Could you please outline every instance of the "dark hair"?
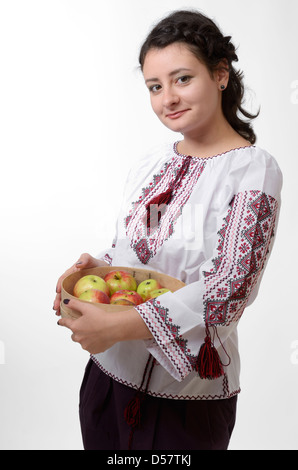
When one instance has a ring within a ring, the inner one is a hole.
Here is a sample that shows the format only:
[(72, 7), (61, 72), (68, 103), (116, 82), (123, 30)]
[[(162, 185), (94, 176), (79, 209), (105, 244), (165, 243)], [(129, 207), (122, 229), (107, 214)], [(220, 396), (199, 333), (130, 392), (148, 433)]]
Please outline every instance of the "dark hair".
[[(141, 48), (139, 56), (139, 62), (142, 70), (143, 68), (146, 55), (150, 49), (154, 48), (161, 49), (175, 42), (185, 43), (201, 62), (207, 66), (211, 75), (220, 64), (225, 63), (229, 72), (229, 80), (227, 88), (222, 92), (222, 108), (225, 117), (233, 129), (252, 144), (256, 143), (256, 136), (249, 121), (257, 117), (259, 113), (253, 115), (246, 111), (242, 106), (244, 94), (243, 73), (234, 69), (232, 63), (238, 61), (238, 57), (234, 46), (231, 42), (231, 36), (224, 36), (213, 21), (199, 12), (191, 10), (181, 10), (172, 13), (160, 21), (152, 30), (147, 37)], [(241, 119), (238, 114), (240, 113), (249, 120)]]

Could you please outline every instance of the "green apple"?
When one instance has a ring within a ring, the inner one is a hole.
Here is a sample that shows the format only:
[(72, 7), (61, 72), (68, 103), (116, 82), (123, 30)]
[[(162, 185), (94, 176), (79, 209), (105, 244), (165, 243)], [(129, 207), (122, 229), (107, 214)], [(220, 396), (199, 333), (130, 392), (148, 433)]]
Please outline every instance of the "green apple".
[(143, 299), (144, 302), (150, 299), (151, 292), (155, 290), (163, 288), (162, 287), (162, 286), (157, 280), (153, 279), (148, 279), (143, 281), (138, 285), (137, 289), (137, 293), (140, 294)]
[(79, 279), (76, 283), (73, 290), (73, 294), (75, 297), (79, 297), (81, 293), (89, 289), (97, 289), (103, 292), (107, 295), (109, 295), (109, 288), (105, 281), (100, 276), (92, 275), (86, 275)]
[(170, 292), (170, 290), (166, 288), (162, 288), (155, 290), (151, 292), (150, 297), (150, 299), (155, 298), (167, 292)]

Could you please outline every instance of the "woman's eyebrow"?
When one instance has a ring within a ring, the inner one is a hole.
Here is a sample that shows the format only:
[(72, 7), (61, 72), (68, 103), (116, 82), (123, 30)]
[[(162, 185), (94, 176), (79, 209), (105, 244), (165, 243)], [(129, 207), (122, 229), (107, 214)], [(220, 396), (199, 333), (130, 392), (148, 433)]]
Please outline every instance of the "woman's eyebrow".
[[(169, 76), (172, 76), (177, 74), (181, 72), (185, 72), (185, 71), (189, 72), (192, 70), (188, 68), (179, 68), (174, 70), (169, 73)], [(155, 82), (160, 80), (156, 77), (154, 77), (152, 78), (147, 79), (146, 78), (145, 83), (151, 82)]]

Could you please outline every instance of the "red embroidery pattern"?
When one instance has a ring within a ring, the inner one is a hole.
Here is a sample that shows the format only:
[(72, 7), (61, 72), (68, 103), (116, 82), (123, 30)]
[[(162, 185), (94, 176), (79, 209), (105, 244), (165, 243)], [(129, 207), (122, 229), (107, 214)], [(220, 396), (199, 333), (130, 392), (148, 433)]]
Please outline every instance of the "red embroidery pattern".
[(106, 262), (111, 266), (112, 264), (112, 259), (111, 257), (107, 252), (103, 257), (102, 259)]
[(247, 303), (250, 294), (256, 283), (265, 263), (271, 239), (274, 234), (275, 219), (277, 208), (276, 200), (260, 191), (250, 191), (237, 194), (232, 202), (222, 227), (218, 233), (219, 237), (219, 244), (217, 249), (219, 254), (213, 261), (214, 268), (209, 272), (205, 272), (205, 281), (206, 291), (204, 296), (205, 314), (205, 322), (210, 325), (227, 325), (234, 321), (239, 320)]
[[(160, 397), (165, 398), (172, 399), (205, 400), (215, 400), (232, 397), (240, 393), (242, 389), (238, 388), (237, 390), (230, 392), (228, 385), (228, 379), (225, 373), (223, 380), (223, 386), (222, 393), (213, 395), (209, 394), (199, 394), (195, 395), (183, 394), (183, 396), (175, 395), (170, 393), (158, 392), (154, 392), (149, 389), (146, 394), (156, 397)], [(139, 386), (127, 380), (122, 379), (110, 372), (102, 366), (95, 356), (91, 355), (91, 358), (100, 369), (107, 375), (118, 382), (137, 390)]]
[(174, 324), (171, 318), (169, 318), (169, 310), (160, 305), (160, 303), (157, 299), (153, 299), (141, 305), (136, 308), (146, 323), (156, 340), (179, 374), (181, 378), (185, 377), (188, 373), (192, 371), (195, 359), (187, 348), (187, 340), (183, 339), (179, 334), (180, 327)]
[(170, 163), (166, 164), (159, 174), (153, 176), (153, 180), (147, 187), (142, 190), (142, 194), (137, 201), (133, 203), (129, 214), (125, 219), (126, 232), (131, 241), (131, 246), (140, 261), (144, 264), (148, 263), (151, 258), (155, 256), (157, 251), (169, 237), (173, 234), (175, 222), (181, 214), (183, 207), (189, 198), (198, 179), (205, 168), (206, 162), (194, 158), (191, 160), (189, 168), (185, 175), (182, 179), (179, 187), (173, 194), (171, 202), (167, 205), (162, 217), (161, 222), (148, 236), (146, 222), (146, 206), (152, 198), (166, 191), (171, 185), (186, 156), (174, 155)]
[[(274, 233), (275, 218), (277, 209), (277, 201), (271, 197), (259, 191), (251, 191), (239, 194), (232, 201), (223, 225), (219, 231), (218, 257), (212, 260), (214, 268), (204, 273), (205, 293), (203, 298), (205, 322), (209, 325), (223, 325), (227, 326), (233, 321), (239, 320), (247, 303), (250, 294), (256, 283), (265, 263), (270, 243)], [(161, 305), (159, 300), (154, 299), (136, 307), (137, 309), (152, 332), (155, 339), (182, 378), (186, 376), (189, 371), (195, 369), (197, 357), (197, 351), (191, 351), (187, 340), (179, 334), (180, 326), (174, 323), (170, 315), (169, 309)]]

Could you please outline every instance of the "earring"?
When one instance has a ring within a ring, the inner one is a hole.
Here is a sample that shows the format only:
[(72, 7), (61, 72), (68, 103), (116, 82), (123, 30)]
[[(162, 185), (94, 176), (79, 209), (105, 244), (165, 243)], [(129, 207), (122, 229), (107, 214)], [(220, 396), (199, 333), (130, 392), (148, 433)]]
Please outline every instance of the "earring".
[(221, 90), (224, 90), (225, 88), (224, 84), (223, 86), (222, 84), (220, 87)]

